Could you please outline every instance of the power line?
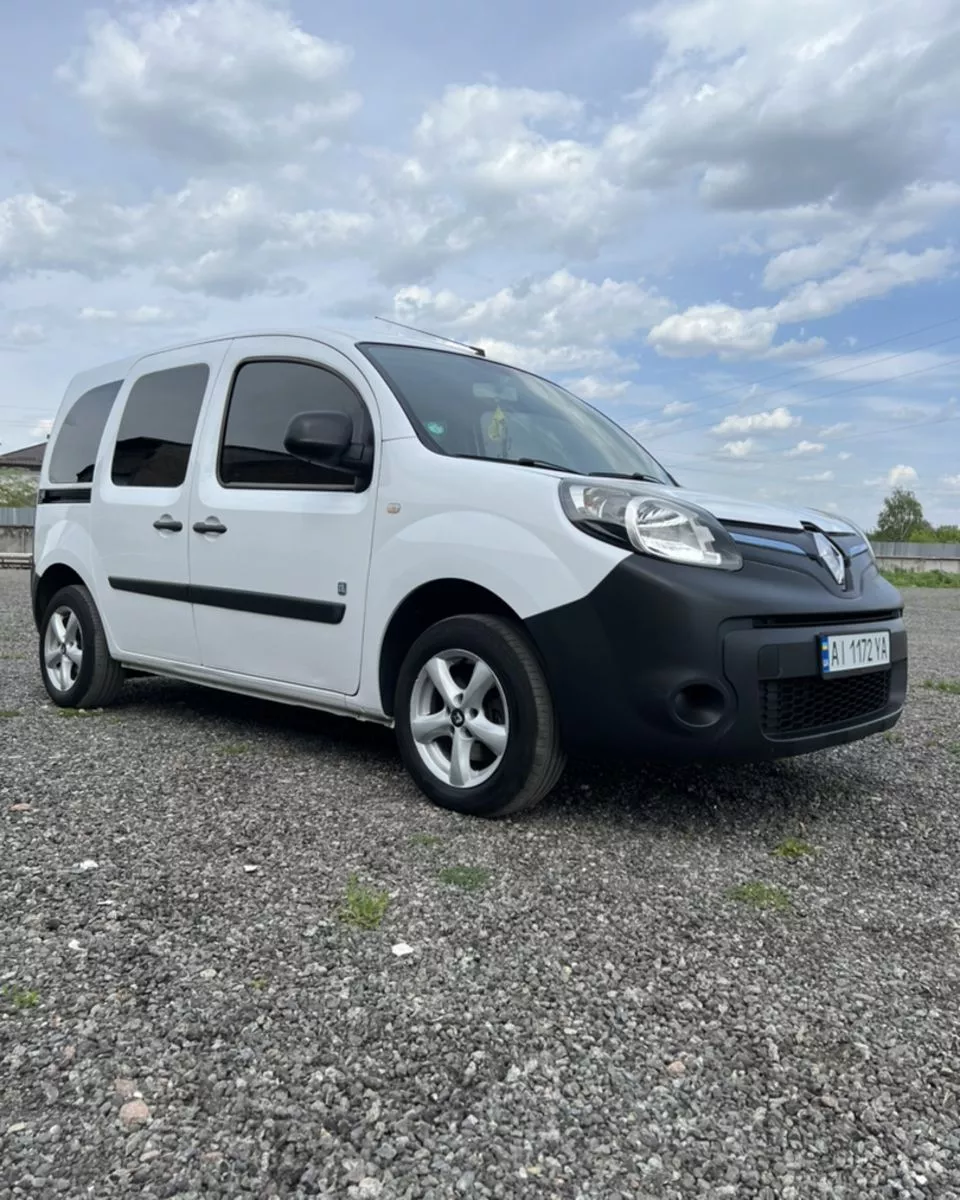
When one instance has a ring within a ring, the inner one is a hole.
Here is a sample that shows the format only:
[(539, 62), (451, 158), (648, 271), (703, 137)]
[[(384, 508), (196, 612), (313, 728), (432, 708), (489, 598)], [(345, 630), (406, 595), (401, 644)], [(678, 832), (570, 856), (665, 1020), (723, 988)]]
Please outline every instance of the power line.
[[(918, 336), (922, 334), (960, 321), (960, 313), (947, 319), (868, 344), (860, 348), (858, 353), (862, 353), (888, 345), (908, 337)], [(793, 366), (754, 381), (752, 387), (803, 371), (801, 366)], [(738, 383), (730, 386), (705, 393), (700, 399), (707, 400), (737, 391), (748, 385)], [(924, 349), (955, 339), (951, 337), (919, 347), (877, 360), (882, 361), (912, 353), (919, 349)], [(845, 353), (839, 353), (822, 360), (821, 366), (837, 361), (844, 361), (849, 356)], [(837, 377), (845, 372), (839, 372), (827, 377)], [(775, 389), (773, 395), (786, 389)], [(872, 365), (862, 363), (858, 366)]]
[[(843, 395), (867, 387), (882, 387), (892, 382), (897, 382), (949, 366), (960, 362), (960, 356), (933, 365), (906, 372), (890, 379), (878, 380), (869, 380), (817, 396), (816, 400), (820, 401)], [(688, 434), (706, 428), (712, 428), (711, 424), (690, 426), (680, 430), (665, 431), (660, 438), (673, 437), (683, 434)], [(731, 433), (750, 433), (749, 429), (742, 430), (731, 430)], [(657, 440), (655, 434), (651, 441)], [(850, 439), (838, 439), (842, 441)]]
[[(947, 338), (939, 339), (910, 349), (852, 365), (843, 370), (820, 376), (810, 381), (807, 386), (816, 386), (826, 381), (834, 380), (853, 372), (918, 353), (960, 339), (960, 333)], [(786, 395), (791, 388), (769, 389), (759, 393), (751, 391), (750, 395), (729, 403), (714, 406), (713, 412), (736, 406), (746, 400), (759, 401), (773, 397)], [(896, 382), (899, 378), (908, 377), (908, 372), (878, 382), (878, 386)], [(687, 431), (710, 427), (712, 419), (706, 423), (686, 426)], [(927, 369), (935, 370), (946, 364), (935, 364)], [(868, 381), (862, 385), (867, 386), (876, 381)], [(816, 395), (815, 399), (827, 398)]]
[[(892, 431), (890, 427), (884, 429), (867, 431), (837, 440), (834, 445), (843, 444), (887, 435), (892, 432), (946, 423), (960, 419), (960, 413), (924, 419), (920, 421), (897, 425)], [(709, 454), (691, 454), (690, 457), (700, 460), (717, 462), (722, 472), (724, 465), (736, 462), (762, 467), (771, 467), (783, 464), (766, 459), (756, 459), (746, 456), (740, 459), (733, 458), (715, 459)], [(708, 471), (713, 468), (701, 467), (693, 467), (686, 464), (678, 464), (675, 470)], [(813, 465), (825, 460), (795, 454), (797, 460), (803, 459)], [(781, 452), (780, 459), (787, 457), (787, 452)]]

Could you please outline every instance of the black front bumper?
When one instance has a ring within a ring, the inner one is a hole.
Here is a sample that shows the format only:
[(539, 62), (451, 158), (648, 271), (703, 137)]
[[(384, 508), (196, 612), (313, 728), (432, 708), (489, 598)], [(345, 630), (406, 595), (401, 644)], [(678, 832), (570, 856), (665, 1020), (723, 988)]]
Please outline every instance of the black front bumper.
[[(787, 566), (765, 551), (747, 560), (740, 572), (726, 572), (675, 565), (634, 555), (621, 562), (595, 591), (577, 603), (536, 615), (526, 623), (543, 661), (567, 746), (574, 751), (610, 750), (649, 758), (758, 760), (800, 754), (848, 742), (891, 728), (900, 717), (907, 686), (907, 642), (899, 593), (881, 577), (867, 554), (852, 562), (846, 590), (837, 587), (818, 563), (793, 560)], [(818, 638), (823, 634), (874, 632), (882, 629), (890, 632), (891, 665), (872, 671), (822, 679)]]

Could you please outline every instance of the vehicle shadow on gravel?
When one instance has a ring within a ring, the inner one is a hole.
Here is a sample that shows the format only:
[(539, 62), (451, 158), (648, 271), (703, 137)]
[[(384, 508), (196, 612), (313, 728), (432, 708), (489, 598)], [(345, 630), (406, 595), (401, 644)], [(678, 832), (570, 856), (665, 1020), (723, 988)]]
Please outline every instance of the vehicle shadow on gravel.
[[(756, 764), (673, 764), (572, 760), (558, 789), (539, 808), (509, 820), (528, 823), (546, 822), (573, 826), (629, 823), (667, 831), (718, 834), (802, 826), (831, 813), (856, 810), (862, 798), (881, 786), (859, 762), (854, 783), (849, 772), (837, 770), (836, 751), (798, 759)], [(139, 680), (127, 688), (116, 709), (134, 716), (140, 710), (154, 719), (161, 711), (187, 724), (216, 722), (224, 738), (256, 738), (275, 735), (294, 751), (362, 757), (364, 769), (380, 767), (399, 775), (401, 766), (392, 730), (306, 709), (170, 681)]]

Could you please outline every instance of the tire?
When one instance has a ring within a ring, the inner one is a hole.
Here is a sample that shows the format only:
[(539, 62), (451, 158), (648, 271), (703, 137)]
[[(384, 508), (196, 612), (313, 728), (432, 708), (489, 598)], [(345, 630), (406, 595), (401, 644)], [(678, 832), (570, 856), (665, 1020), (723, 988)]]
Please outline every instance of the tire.
[[(81, 585), (71, 585), (58, 591), (47, 606), (40, 623), (39, 652), (41, 675), (48, 694), (57, 706), (65, 708), (99, 708), (107, 706), (115, 700), (123, 685), (125, 674), (122, 668), (110, 655), (104, 628), (98, 611), (88, 590)], [(53, 666), (53, 655), (59, 650), (58, 666)], [(59, 629), (53, 625), (57, 619), (61, 622)]]
[(410, 649), (399, 673), (394, 710), (398, 742), (405, 766), (427, 798), (439, 807), (475, 817), (501, 817), (528, 809), (543, 799), (558, 782), (565, 764), (554, 707), (544, 673), (529, 641), (512, 622), (478, 613), (442, 620), (428, 629)]

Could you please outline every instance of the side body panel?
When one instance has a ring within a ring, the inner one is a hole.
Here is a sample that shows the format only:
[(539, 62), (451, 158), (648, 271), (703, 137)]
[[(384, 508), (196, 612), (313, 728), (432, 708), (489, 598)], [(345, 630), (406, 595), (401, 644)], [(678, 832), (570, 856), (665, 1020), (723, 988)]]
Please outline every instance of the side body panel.
[[(184, 482), (178, 487), (118, 486), (110, 478), (114, 449), (127, 400), (134, 385), (146, 375), (176, 367), (206, 364), (209, 368), (205, 404), (211, 395), (227, 344), (212, 342), (144, 357), (129, 371), (103, 435), (97, 465), (90, 519), (92, 532), (91, 583), (115, 654), (122, 659), (131, 656), (162, 662), (197, 664), (199, 655), (192, 605), (189, 601), (188, 542), (189, 491), (198, 456), (195, 436)], [(168, 529), (154, 527), (157, 520), (172, 526)]]
[[(312, 339), (290, 337), (237, 338), (227, 351), (214, 399), (206, 411), (189, 514), (190, 576), (201, 661), (206, 670), (234, 673), (282, 689), (312, 689), (349, 696), (358, 693), (367, 588), (379, 472), (380, 419), (377, 398), (357, 366), (341, 352)], [(223, 482), (218, 473), (221, 438), (232, 381), (244, 362), (289, 361), (324, 368), (347, 382), (359, 396), (371, 417), (374, 439), (374, 477), (362, 492), (296, 485), (243, 485)], [(192, 527), (215, 517), (226, 532), (200, 535)]]

